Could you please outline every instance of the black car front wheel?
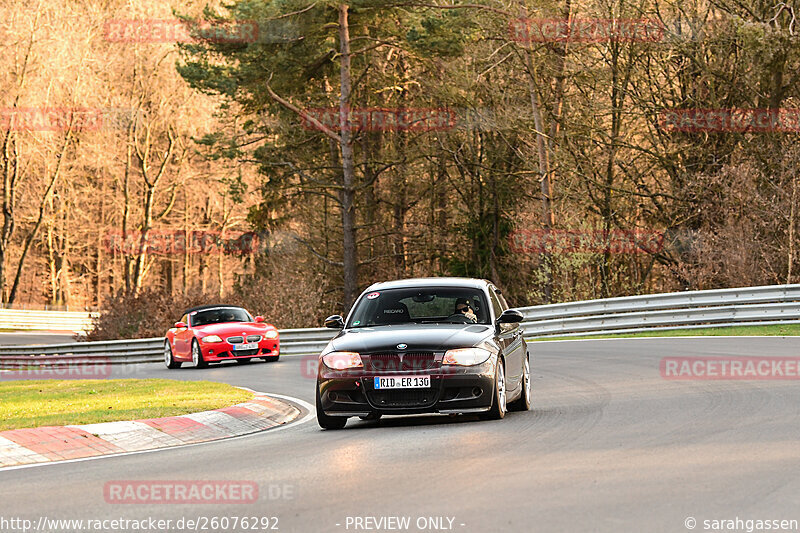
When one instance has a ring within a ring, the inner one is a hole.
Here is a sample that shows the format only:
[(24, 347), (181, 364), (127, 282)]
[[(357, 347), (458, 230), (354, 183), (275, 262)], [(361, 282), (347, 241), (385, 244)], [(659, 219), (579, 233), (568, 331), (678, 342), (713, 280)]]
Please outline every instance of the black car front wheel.
[(484, 419), (495, 420), (503, 419), (507, 411), (505, 378), (503, 362), (502, 360), (498, 360), (495, 376), (494, 394), (492, 407), (488, 412), (484, 413)]
[(335, 430), (344, 428), (347, 422), (347, 417), (341, 417), (329, 416), (325, 414), (322, 408), (319, 387), (317, 387), (316, 394), (316, 412), (318, 423), (323, 429)]
[(526, 411), (531, 409), (531, 388), (530, 367), (528, 359), (526, 358), (524, 363), (522, 381), (522, 391), (518, 399), (508, 404), (508, 411)]

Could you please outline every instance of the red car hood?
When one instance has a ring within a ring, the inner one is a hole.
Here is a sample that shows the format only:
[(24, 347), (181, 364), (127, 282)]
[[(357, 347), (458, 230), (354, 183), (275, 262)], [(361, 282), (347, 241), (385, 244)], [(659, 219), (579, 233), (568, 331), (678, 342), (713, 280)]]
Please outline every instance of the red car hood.
[(194, 330), (205, 335), (215, 334), (222, 337), (231, 336), (237, 336), (255, 334), (262, 335), (267, 331), (275, 328), (265, 323), (253, 323), (233, 322), (227, 323), (211, 324), (195, 327)]

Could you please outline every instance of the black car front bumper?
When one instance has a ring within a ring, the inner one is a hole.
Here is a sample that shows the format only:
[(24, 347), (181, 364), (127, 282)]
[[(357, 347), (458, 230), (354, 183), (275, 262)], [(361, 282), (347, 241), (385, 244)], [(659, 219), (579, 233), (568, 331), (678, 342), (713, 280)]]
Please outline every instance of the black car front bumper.
[[(335, 371), (321, 363), (317, 383), (322, 410), (329, 416), (364, 416), (374, 413), (389, 415), (432, 413), (452, 414), (459, 413), (477, 413), (489, 410), (492, 406), (495, 378), (496, 358), (492, 357), (483, 364), (472, 366), (447, 366), (426, 370), (395, 372), (375, 372), (360, 370)], [(429, 375), (431, 379), (431, 388), (375, 390), (374, 377), (411, 376)]]

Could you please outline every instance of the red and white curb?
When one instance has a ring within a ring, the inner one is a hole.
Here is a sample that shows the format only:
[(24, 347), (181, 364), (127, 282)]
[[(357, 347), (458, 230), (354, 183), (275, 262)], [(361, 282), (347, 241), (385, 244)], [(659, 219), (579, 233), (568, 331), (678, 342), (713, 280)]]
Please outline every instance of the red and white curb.
[(11, 430), (0, 432), (0, 468), (5, 467), (76, 459), (114, 454), (135, 452), (211, 441), (263, 431), (295, 420), (301, 412), (296, 407), (256, 391), (254, 398), (248, 402), (216, 410), (178, 416), (143, 420)]

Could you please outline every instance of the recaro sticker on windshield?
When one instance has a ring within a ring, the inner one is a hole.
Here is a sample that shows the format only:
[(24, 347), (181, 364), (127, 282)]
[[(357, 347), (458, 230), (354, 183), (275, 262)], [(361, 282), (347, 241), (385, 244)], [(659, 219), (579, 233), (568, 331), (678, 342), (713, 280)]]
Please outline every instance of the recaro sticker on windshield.
[(380, 293), (378, 292), (375, 292), (368, 294), (366, 298), (370, 300), (378, 298), (380, 295)]

